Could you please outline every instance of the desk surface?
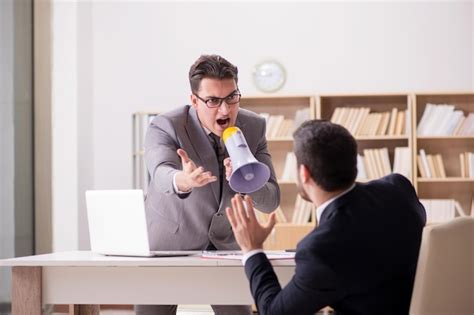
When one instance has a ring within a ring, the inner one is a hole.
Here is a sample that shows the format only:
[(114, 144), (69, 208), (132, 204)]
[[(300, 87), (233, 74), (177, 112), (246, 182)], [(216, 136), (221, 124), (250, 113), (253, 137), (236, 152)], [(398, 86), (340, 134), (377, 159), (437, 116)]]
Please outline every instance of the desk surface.
[[(253, 301), (243, 267), (240, 260), (202, 258), (199, 251), (196, 256), (151, 258), (145, 257), (106, 256), (88, 251), (70, 251), (0, 260), (0, 266), (12, 266), (13, 281), (16, 285), (16, 298), (15, 308), (18, 314), (34, 313), (30, 310), (35, 310), (36, 314), (41, 314), (41, 304), (167, 304), (188, 304), (249, 305)], [(289, 282), (294, 273), (295, 263), (293, 259), (271, 260), (282, 287)], [(35, 303), (31, 303), (29, 296), (37, 296)], [(27, 311), (21, 309), (25, 304)]]
[[(154, 266), (158, 267), (161, 266), (165, 267), (170, 266), (176, 267), (180, 266), (187, 267), (197, 266), (202, 267), (207, 266), (211, 267), (220, 266), (243, 266), (240, 260), (201, 258), (201, 251), (197, 251), (195, 256), (175, 257), (143, 257), (107, 256), (87, 251), (69, 251), (40, 255), (29, 256), (0, 260), (0, 266), (40, 266), (44, 267), (53, 266), (75, 266), (79, 267), (92, 266), (96, 267), (103, 266)], [(273, 266), (295, 266), (294, 259), (282, 259), (280, 260), (271, 260)]]

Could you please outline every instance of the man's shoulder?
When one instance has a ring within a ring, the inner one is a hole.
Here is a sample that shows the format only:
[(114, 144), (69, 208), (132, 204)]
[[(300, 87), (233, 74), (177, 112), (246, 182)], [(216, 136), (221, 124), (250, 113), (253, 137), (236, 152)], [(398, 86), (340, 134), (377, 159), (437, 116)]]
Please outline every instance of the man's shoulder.
[(191, 108), (191, 106), (189, 105), (185, 105), (165, 112), (159, 115), (160, 116), (164, 118), (170, 119), (174, 119), (183, 117), (187, 117)]
[(393, 173), (388, 175), (381, 178), (378, 182), (392, 185), (400, 187), (411, 187), (412, 185), (410, 181), (404, 176), (400, 174), (396, 173)]
[(176, 122), (180, 122), (187, 121), (188, 118), (190, 113), (191, 107), (190, 105), (185, 105), (159, 114), (153, 119), (152, 124), (160, 126), (161, 125), (175, 124)]

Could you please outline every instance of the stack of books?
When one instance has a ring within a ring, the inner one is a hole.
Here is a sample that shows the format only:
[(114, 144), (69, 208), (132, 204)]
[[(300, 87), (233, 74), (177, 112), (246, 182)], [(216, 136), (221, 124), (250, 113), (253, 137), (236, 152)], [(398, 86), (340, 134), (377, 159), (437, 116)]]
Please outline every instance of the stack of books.
[(297, 163), (295, 155), (293, 152), (288, 152), (285, 159), (285, 163), (283, 169), (282, 175), (280, 179), (280, 181), (289, 181), (296, 182)]
[(342, 125), (347, 129), (355, 136), (399, 136), (408, 134), (406, 126), (410, 126), (407, 122), (408, 117), (407, 110), (401, 110), (397, 108), (393, 108), (391, 111), (383, 112), (370, 112), (370, 108), (364, 107), (359, 108), (353, 107), (337, 107), (333, 113), (331, 118), (331, 122)]
[(454, 219), (457, 213), (458, 216), (467, 216), (464, 210), (459, 203), (459, 202), (453, 199), (420, 199), (420, 202), (424, 205), (427, 216), (427, 222), (432, 223), (436, 223), (448, 221)]
[(474, 113), (469, 113), (465, 117), (462, 110), (455, 110), (455, 105), (443, 104), (435, 104), (427, 103), (422, 116), (418, 124), (417, 131), (418, 136), (436, 136), (459, 135), (474, 135)]
[(308, 108), (304, 108), (296, 111), (294, 118), (287, 118), (283, 115), (271, 115), (268, 113), (260, 113), (260, 115), (266, 119), (266, 138), (270, 140), (274, 139), (285, 138), (291, 137), (295, 129), (301, 125), (305, 120), (310, 120), (310, 112)]
[[(287, 221), (286, 217), (283, 212), (280, 206), (274, 211), (276, 215), (276, 222), (279, 223), (286, 223)], [(267, 222), (269, 214), (267, 213), (262, 212), (254, 208), (257, 220), (257, 221), (263, 224), (266, 222)]]
[(424, 149), (420, 149), (420, 153), (417, 157), (417, 162), (418, 168), (420, 172), (420, 176), (423, 178), (446, 178), (446, 173), (443, 160), (441, 154), (437, 154), (431, 155), (426, 153)]
[(314, 207), (312, 203), (305, 200), (298, 194), (296, 198), (295, 207), (294, 205), (294, 210), (291, 222), (295, 224), (305, 224), (309, 222), (311, 217), (311, 213)]

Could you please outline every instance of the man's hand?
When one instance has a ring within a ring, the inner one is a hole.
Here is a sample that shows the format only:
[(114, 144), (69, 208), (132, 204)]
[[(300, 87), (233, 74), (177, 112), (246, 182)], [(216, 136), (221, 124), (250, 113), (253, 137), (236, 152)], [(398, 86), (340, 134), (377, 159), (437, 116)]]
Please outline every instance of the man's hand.
[(205, 171), (203, 167), (197, 167), (193, 161), (189, 158), (186, 151), (182, 149), (178, 149), (176, 153), (180, 156), (183, 167), (183, 170), (177, 173), (175, 180), (176, 180), (176, 184), (179, 190), (185, 192), (189, 191), (193, 188), (197, 187), (201, 187), (217, 180), (217, 177), (212, 175), (212, 173), (208, 171)]
[(223, 163), (225, 167), (225, 172), (227, 181), (229, 181), (229, 179), (232, 173), (232, 166), (231, 159), (228, 157), (223, 160)]
[(270, 214), (269, 218), (265, 225), (261, 225), (257, 220), (252, 203), (252, 199), (247, 195), (244, 202), (240, 195), (236, 194), (232, 199), (232, 208), (226, 208), (227, 215), (232, 226), (235, 237), (243, 252), (245, 253), (257, 249), (263, 249), (263, 243), (272, 230), (276, 222), (275, 213)]

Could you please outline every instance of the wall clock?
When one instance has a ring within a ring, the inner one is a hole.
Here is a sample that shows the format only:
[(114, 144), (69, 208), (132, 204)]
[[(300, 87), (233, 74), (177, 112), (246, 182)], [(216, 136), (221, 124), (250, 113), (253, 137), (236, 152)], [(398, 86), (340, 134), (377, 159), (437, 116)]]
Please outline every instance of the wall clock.
[(256, 65), (253, 72), (254, 83), (258, 89), (264, 92), (273, 92), (277, 91), (282, 88), (286, 80), (286, 73), (284, 68), (281, 64), (276, 61), (272, 60), (268, 60), (263, 62)]

